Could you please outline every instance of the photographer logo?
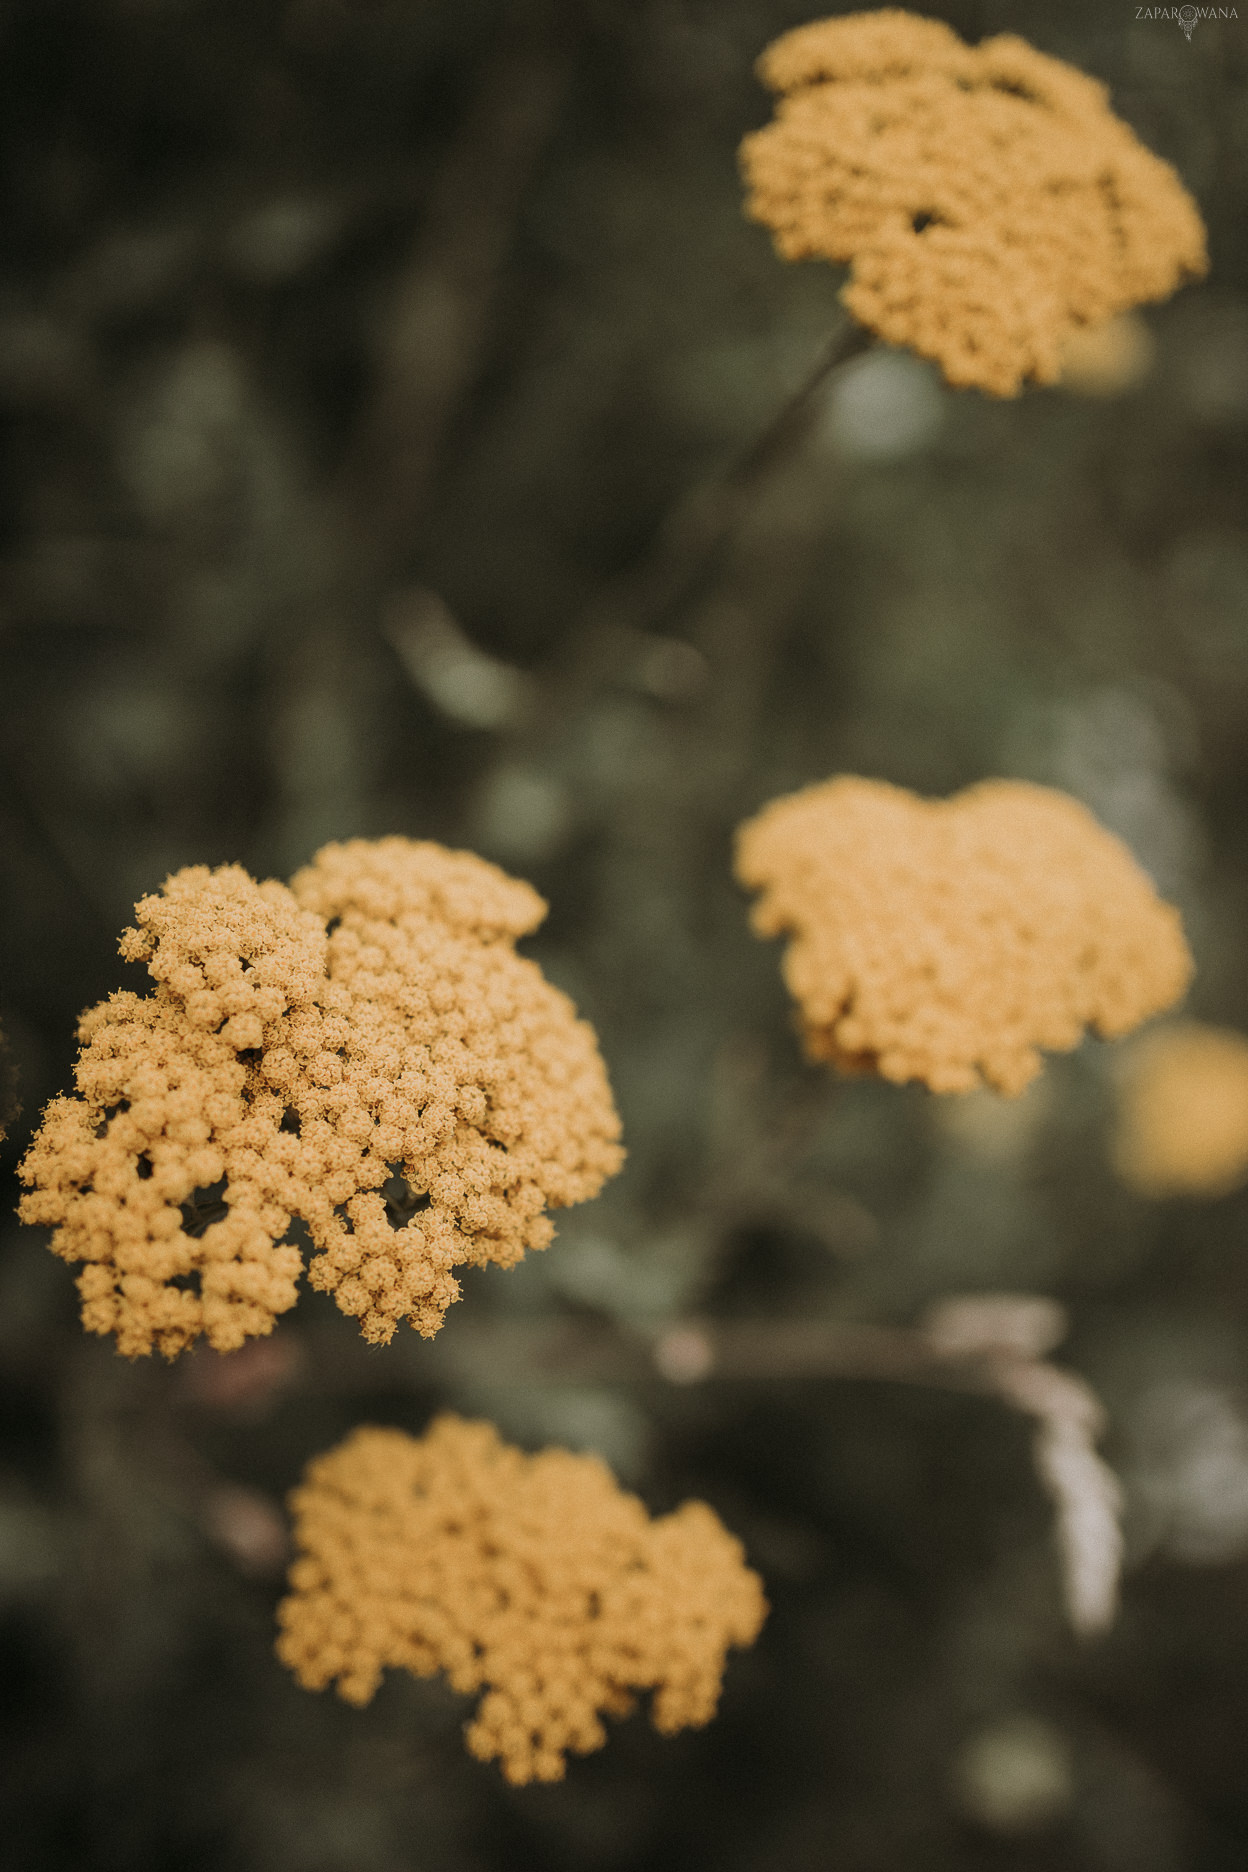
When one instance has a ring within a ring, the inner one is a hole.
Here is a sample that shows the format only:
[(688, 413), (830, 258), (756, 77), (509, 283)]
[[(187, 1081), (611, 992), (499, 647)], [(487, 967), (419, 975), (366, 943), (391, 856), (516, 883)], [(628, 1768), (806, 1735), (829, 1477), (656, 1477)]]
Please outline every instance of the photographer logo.
[(1137, 20), (1152, 20), (1171, 19), (1176, 20), (1189, 44), (1195, 27), (1202, 19), (1238, 19), (1237, 7), (1198, 7), (1192, 4), (1186, 4), (1179, 7), (1165, 7), (1137, 6), (1135, 16)]

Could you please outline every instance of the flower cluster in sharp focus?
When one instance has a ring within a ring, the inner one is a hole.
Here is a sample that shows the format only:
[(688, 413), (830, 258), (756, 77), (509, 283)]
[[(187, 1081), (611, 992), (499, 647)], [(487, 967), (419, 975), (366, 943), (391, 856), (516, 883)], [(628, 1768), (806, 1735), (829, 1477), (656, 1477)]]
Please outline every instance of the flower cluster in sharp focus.
[(483, 1694), (465, 1735), (470, 1751), (482, 1761), (497, 1760), (513, 1784), (562, 1779), (568, 1752), (589, 1753), (605, 1742), (602, 1715), (628, 1713), (638, 1692), (653, 1691), (652, 1721), (663, 1734), (706, 1724), (715, 1713), (728, 1648), (753, 1642), (767, 1613), (760, 1580), (743, 1562), (741, 1547), (704, 1503), (690, 1502), (652, 1522), (639, 1499), (622, 1491), (599, 1458), (552, 1448), (530, 1457), (502, 1442), (491, 1424), (444, 1415), (418, 1440), (397, 1429), (362, 1428), (310, 1465), (292, 1500), (299, 1557), (290, 1571), (291, 1592), (279, 1609), (278, 1655), (309, 1690), (333, 1683), (355, 1705), (370, 1701), (387, 1667), (402, 1667), (421, 1677), (444, 1671), (455, 1691)]
[(1154, 1198), (1185, 1194), (1212, 1197), (1226, 1194), (1248, 1179), (1248, 1038), (1236, 1032), (1192, 1021), (1178, 1021), (1144, 1037), (1125, 1058), (1120, 1074), (1118, 1122), (1112, 1146), (1113, 1164), (1124, 1182), (1141, 1195)]
[(937, 361), (949, 382), (1012, 396), (1025, 380), (1059, 381), (1064, 338), (1139, 303), (1158, 300), (1208, 269), (1200, 214), (1172, 168), (1145, 148), (1110, 108), (1104, 85), (1009, 34), (969, 47), (943, 22), (887, 9), (812, 22), (780, 37), (759, 60), (760, 76), (780, 97), (775, 119), (741, 145), (750, 216), (768, 226), (784, 259), (816, 257), (851, 265), (842, 300), (855, 319), (884, 339)]
[(1040, 1049), (1070, 1050), (1089, 1027), (1111, 1039), (1175, 1003), (1187, 986), (1193, 968), (1177, 910), (1163, 902), (1125, 847), (1073, 798), (1020, 780), (982, 782), (946, 800), (927, 800), (881, 781), (841, 776), (773, 802), (739, 829), (736, 868), (741, 883), (761, 893), (751, 920), (760, 936), (792, 935), (783, 967), (812, 1057), (900, 1082), (918, 1079), (937, 1092), (959, 1092), (985, 1082), (1010, 1095), (1021, 1091), (1041, 1069)]
[(534, 890), (473, 855), (398, 838), (329, 845), (291, 883), (257, 883), (238, 866), (184, 869), (136, 906), (137, 925), (122, 938), (122, 955), (145, 963), (156, 984), (148, 996), (118, 993), (83, 1017), (75, 1094), (53, 1101), (23, 1165), (23, 1220), (50, 1226), (55, 1253), (86, 1264), (79, 1278), (85, 1327), (115, 1337), (123, 1354), (177, 1353), (202, 1335), (221, 1352), (267, 1331), (294, 1302), (303, 1258), (291, 1226), (302, 1222), (315, 1251), (308, 1272), (373, 1343), (387, 1343), (403, 1319), (430, 1337), (459, 1293), (452, 1269), (461, 1263), (512, 1265), (554, 1233), (545, 1209), (590, 1198), (622, 1162), (617, 1116), (593, 1031), (513, 943), (540, 923), (546, 907)]

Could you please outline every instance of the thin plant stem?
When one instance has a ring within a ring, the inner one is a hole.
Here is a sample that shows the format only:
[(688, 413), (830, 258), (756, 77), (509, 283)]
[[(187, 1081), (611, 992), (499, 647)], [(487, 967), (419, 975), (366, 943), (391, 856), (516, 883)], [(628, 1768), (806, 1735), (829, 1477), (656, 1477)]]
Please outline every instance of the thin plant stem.
[(680, 608), (701, 583), (729, 537), (743, 519), (769, 476), (783, 464), (809, 427), (818, 397), (835, 371), (875, 343), (872, 333), (847, 317), (821, 349), (809, 371), (741, 454), (725, 469), (677, 498), (662, 522), (646, 555), (589, 606), (589, 621), (600, 624), (625, 624), (651, 630)]

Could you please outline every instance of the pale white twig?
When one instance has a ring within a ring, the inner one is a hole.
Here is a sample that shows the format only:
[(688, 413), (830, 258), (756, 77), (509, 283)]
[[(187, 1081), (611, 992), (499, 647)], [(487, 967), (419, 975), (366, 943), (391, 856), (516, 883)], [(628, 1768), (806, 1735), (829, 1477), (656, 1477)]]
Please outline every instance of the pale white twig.
[(942, 1303), (929, 1317), (925, 1330), (931, 1343), (947, 1355), (983, 1357), (994, 1388), (1004, 1400), (1036, 1419), (1035, 1457), (1038, 1473), (1055, 1505), (1066, 1605), (1072, 1626), (1082, 1636), (1094, 1636), (1111, 1626), (1117, 1607), (1123, 1547), (1121, 1520), (1123, 1497), (1117, 1477), (1096, 1451), (1095, 1440), (1104, 1428), (1104, 1409), (1088, 1385), (1076, 1375), (1044, 1362), (1040, 1356), (1060, 1340), (1066, 1327), (1062, 1309), (1049, 1300), (1003, 1295), (962, 1297)]

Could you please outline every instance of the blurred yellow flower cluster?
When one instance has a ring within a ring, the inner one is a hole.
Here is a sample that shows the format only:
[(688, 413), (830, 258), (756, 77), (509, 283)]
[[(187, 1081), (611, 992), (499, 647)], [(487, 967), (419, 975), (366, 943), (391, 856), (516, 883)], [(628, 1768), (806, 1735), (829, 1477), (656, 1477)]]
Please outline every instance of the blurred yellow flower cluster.
[(1177, 910), (1164, 903), (1125, 847), (1077, 801), (1055, 790), (1019, 781), (990, 780), (944, 800), (927, 800), (881, 781), (843, 775), (770, 803), (738, 831), (736, 868), (739, 881), (760, 893), (752, 921), (760, 936), (791, 935), (783, 967), (812, 1057), (900, 1082), (918, 1078), (936, 1092), (966, 1092), (983, 1081), (1010, 1095), (1020, 1092), (1041, 1070), (1040, 1049), (1064, 1051), (1077, 1045), (1088, 1027), (1115, 1038), (1178, 1000), (1193, 969)]
[(1183, 1194), (1213, 1197), (1227, 1193), (1248, 1178), (1248, 1038), (1236, 1032), (1196, 1022), (1173, 1022), (1142, 1038), (1125, 1055), (1120, 1073), (1118, 1122), (1112, 1145), (1113, 1162), (1122, 1180), (1142, 1195), (1155, 1198)]
[(513, 1784), (563, 1779), (568, 1752), (589, 1753), (606, 1741), (601, 1715), (628, 1713), (638, 1692), (653, 1691), (653, 1724), (664, 1734), (706, 1724), (715, 1712), (728, 1647), (753, 1643), (767, 1611), (758, 1576), (744, 1565), (741, 1547), (704, 1503), (691, 1501), (652, 1522), (638, 1498), (621, 1491), (600, 1459), (552, 1448), (530, 1457), (502, 1442), (491, 1424), (443, 1415), (417, 1440), (396, 1429), (363, 1428), (311, 1464), (292, 1500), (299, 1557), (290, 1571), (291, 1592), (280, 1608), (278, 1654), (308, 1689), (335, 1682), (344, 1699), (360, 1705), (370, 1701), (387, 1666), (426, 1676), (442, 1670), (459, 1693), (484, 1692), (465, 1738), (480, 1760), (497, 1759)]

